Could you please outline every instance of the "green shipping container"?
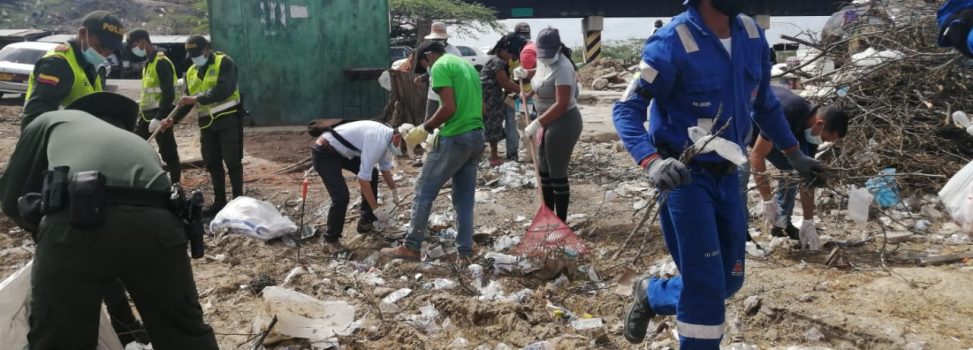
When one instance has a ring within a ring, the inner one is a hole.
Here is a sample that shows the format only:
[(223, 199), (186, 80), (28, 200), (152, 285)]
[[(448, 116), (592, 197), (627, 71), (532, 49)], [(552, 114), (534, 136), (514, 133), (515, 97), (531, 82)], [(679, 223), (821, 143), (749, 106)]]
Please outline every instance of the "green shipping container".
[(209, 0), (211, 37), (214, 49), (228, 54), (239, 66), (239, 87), (254, 125), (277, 125), (300, 124), (318, 118), (369, 119), (380, 114), (389, 94), (377, 83), (377, 73), (389, 67), (389, 16), (387, 0)]

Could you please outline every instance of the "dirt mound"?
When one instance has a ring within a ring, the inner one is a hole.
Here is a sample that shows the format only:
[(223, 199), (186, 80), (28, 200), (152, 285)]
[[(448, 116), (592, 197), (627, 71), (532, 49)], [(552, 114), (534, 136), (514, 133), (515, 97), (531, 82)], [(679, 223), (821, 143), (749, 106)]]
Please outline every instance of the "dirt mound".
[(578, 74), (578, 78), (582, 88), (596, 90), (624, 90), (632, 76), (628, 67), (624, 67), (620, 61), (609, 58), (600, 58), (586, 65), (579, 70)]

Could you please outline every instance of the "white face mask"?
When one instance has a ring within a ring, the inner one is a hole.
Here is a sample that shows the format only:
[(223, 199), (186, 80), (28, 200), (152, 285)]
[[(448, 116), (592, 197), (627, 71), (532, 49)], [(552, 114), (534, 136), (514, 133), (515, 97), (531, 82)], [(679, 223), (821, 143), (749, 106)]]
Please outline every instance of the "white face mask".
[(138, 46), (134, 46), (131, 50), (134, 55), (141, 58), (146, 56), (147, 52), (139, 47)]
[(812, 128), (808, 128), (804, 130), (805, 136), (806, 141), (810, 143), (815, 145), (819, 145), (823, 143), (823, 140), (820, 135), (816, 136), (812, 134)]
[(195, 66), (200, 67), (201, 67), (206, 64), (208, 60), (205, 56), (206, 55), (199, 55), (201, 56), (192, 57), (192, 60)]
[(538, 58), (537, 60), (541, 63), (545, 65), (550, 66), (554, 65), (558, 60), (560, 56), (560, 54), (559, 54), (552, 58)]

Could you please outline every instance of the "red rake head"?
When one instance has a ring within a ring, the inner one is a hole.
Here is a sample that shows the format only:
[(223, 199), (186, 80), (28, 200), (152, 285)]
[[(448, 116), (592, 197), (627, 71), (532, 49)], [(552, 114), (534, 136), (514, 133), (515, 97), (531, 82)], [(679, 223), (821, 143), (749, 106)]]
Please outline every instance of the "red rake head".
[(521, 256), (542, 256), (554, 251), (562, 251), (566, 254), (579, 256), (588, 253), (587, 249), (582, 240), (553, 212), (547, 207), (542, 205), (531, 224), (526, 234), (515, 248), (514, 253)]

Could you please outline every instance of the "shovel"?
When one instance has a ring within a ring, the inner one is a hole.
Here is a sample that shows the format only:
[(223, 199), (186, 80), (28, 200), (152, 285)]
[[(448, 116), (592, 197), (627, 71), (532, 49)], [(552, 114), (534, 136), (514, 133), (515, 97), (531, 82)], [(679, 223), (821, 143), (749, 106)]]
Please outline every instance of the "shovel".
[[(581, 240), (560, 217), (544, 204), (536, 145), (531, 139), (532, 135), (528, 135), (528, 145), (534, 166), (534, 170), (537, 187), (537, 193), (540, 207), (529, 227), (525, 236), (515, 248), (514, 252), (521, 256), (543, 256), (552, 251), (561, 250), (569, 256), (579, 256), (587, 253), (587, 248)], [(524, 89), (525, 85), (521, 80), (521, 105), (523, 106), (525, 115), (529, 116)]]
[[(181, 109), (186, 107), (183, 106), (178, 106), (173, 109), (167, 116), (164, 120), (172, 120), (177, 113)], [(149, 137), (146, 141), (151, 143), (158, 135), (165, 130), (161, 127), (157, 128)], [(196, 105), (192, 105), (186, 112), (187, 114), (192, 111), (192, 108)]]

